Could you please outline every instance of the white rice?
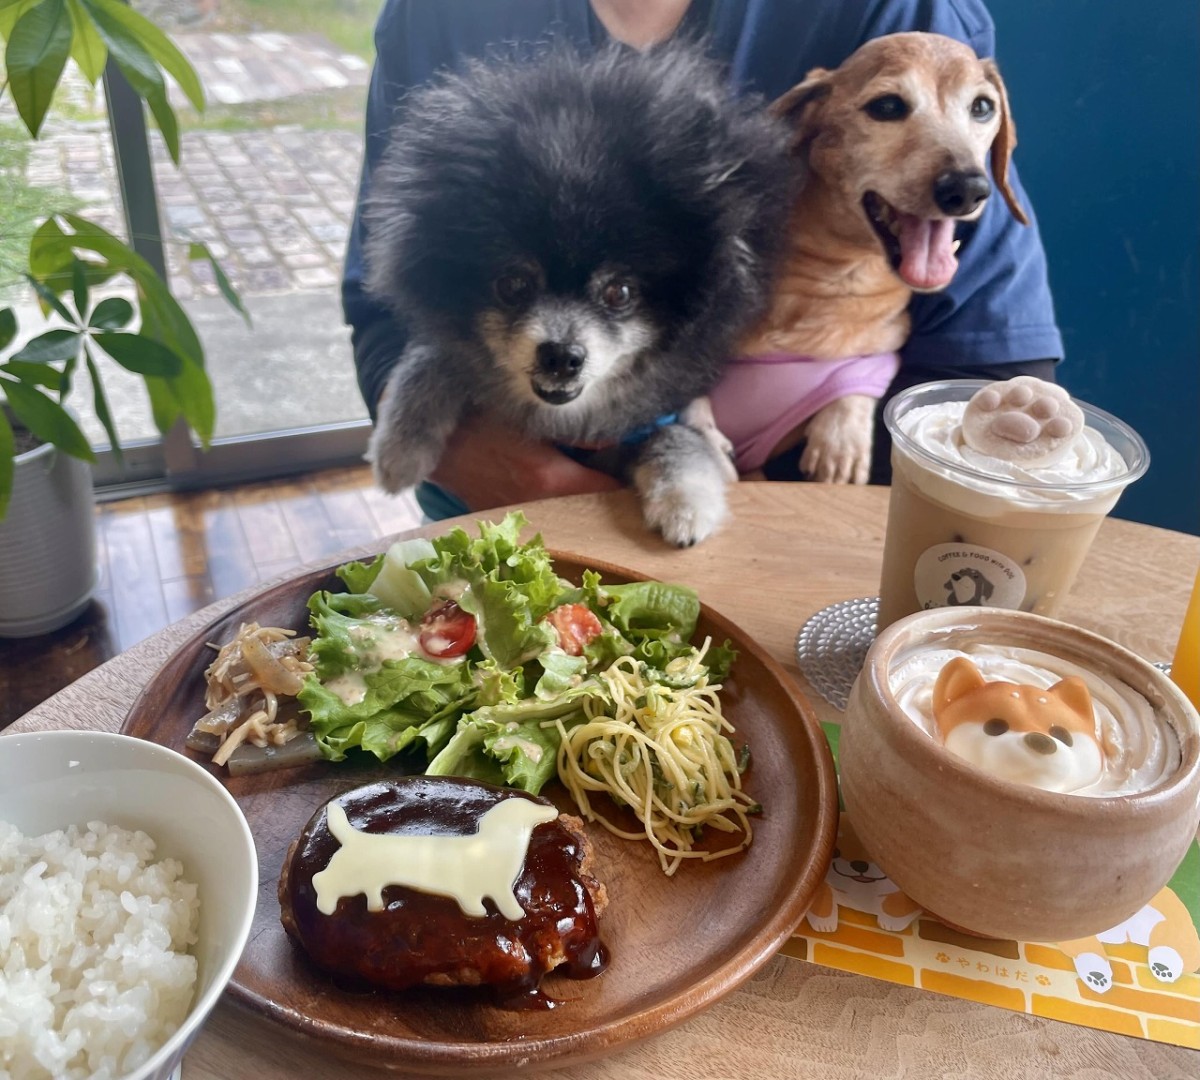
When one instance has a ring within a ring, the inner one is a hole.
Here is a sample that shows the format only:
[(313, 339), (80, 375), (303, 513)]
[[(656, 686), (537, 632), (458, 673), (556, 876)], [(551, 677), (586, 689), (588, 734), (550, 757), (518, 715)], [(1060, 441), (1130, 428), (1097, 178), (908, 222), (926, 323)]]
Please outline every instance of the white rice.
[(182, 879), (183, 865), (173, 858), (154, 862), (155, 842), (146, 834), (96, 822), (31, 838), (0, 820), (0, 1080), (44, 1080), (48, 1078), (114, 1080), (138, 1068), (170, 1037), (187, 1015), (196, 982), (197, 961), (185, 952), (197, 939), (199, 903), (196, 886)]

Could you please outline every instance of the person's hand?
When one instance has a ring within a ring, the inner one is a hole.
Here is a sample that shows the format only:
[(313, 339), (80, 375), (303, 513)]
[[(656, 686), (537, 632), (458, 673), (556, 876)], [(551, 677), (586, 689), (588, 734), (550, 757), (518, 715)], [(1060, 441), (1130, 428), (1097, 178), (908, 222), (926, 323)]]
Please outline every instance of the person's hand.
[(547, 443), (531, 441), (489, 418), (476, 415), (466, 417), (448, 441), (446, 449), (430, 479), (458, 497), (474, 511), (546, 497), (616, 490), (624, 485), (607, 474), (583, 466)]

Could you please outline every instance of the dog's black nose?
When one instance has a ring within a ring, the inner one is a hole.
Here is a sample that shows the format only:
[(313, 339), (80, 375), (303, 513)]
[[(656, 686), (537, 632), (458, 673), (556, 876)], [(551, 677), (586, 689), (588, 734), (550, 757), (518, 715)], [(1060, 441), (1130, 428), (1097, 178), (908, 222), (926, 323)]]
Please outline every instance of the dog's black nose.
[(548, 375), (558, 378), (567, 378), (577, 375), (583, 366), (587, 355), (585, 347), (577, 344), (550, 341), (540, 343), (535, 350), (538, 369)]
[(850, 863), (851, 868), (858, 874), (865, 874), (869, 868), (869, 863), (862, 860), (852, 860)]
[(985, 174), (979, 171), (955, 171), (942, 172), (934, 181), (933, 196), (938, 207), (949, 216), (958, 217), (970, 214), (990, 195), (990, 184)]

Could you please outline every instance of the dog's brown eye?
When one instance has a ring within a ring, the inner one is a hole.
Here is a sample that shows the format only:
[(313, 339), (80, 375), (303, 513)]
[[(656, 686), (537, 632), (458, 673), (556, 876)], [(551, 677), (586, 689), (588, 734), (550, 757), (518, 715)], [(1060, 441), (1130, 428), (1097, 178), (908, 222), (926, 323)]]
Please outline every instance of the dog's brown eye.
[(529, 301), (534, 293), (534, 281), (529, 274), (522, 272), (513, 272), (502, 275), (494, 282), (494, 292), (501, 303), (508, 307), (517, 307)]
[(1073, 739), (1071, 733), (1066, 729), (1058, 725), (1054, 725), (1049, 728), (1049, 735), (1060, 742), (1069, 747), (1073, 745)]
[(871, 100), (864, 106), (864, 110), (872, 119), (884, 122), (905, 120), (910, 111), (908, 104), (897, 94), (885, 94)]
[(988, 720), (984, 725), (983, 729), (986, 735), (993, 736), (998, 736), (1003, 734), (1008, 731), (1009, 727), (1008, 723), (1002, 719), (996, 718)]
[(995, 103), (989, 98), (985, 96), (979, 96), (972, 102), (970, 114), (973, 119), (977, 121), (984, 122), (991, 119), (995, 112)]
[(624, 311), (630, 307), (633, 301), (634, 293), (632, 286), (628, 283), (623, 281), (614, 281), (607, 284), (601, 292), (601, 301), (606, 308), (614, 312)]

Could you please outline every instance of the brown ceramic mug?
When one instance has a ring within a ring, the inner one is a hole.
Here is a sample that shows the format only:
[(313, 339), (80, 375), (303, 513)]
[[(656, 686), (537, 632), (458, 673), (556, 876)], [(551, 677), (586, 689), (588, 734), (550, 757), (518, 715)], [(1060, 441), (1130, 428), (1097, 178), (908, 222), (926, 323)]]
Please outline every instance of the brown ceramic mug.
[[(947, 608), (921, 612), (898, 621), (876, 637), (853, 689), (840, 732), (841, 786), (847, 812), (867, 850), (897, 886), (932, 914), (968, 932), (1005, 939), (1057, 941), (1081, 938), (1114, 927), (1137, 912), (1168, 882), (1194, 839), (1200, 819), (1200, 716), (1166, 675), (1130, 651), (1089, 631), (1033, 614), (984, 608)], [(969, 649), (978, 645), (1024, 648), (1061, 658), (1139, 694), (1152, 706), (1154, 718), (1173, 729), (1179, 745), (1179, 762), (1146, 790), (1111, 796), (1068, 794), (996, 778), (950, 751), (915, 722), (897, 702), (888, 679), (895, 662), (915, 648)]]

